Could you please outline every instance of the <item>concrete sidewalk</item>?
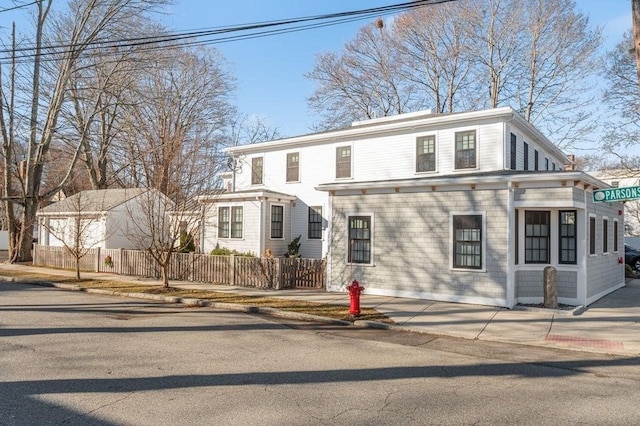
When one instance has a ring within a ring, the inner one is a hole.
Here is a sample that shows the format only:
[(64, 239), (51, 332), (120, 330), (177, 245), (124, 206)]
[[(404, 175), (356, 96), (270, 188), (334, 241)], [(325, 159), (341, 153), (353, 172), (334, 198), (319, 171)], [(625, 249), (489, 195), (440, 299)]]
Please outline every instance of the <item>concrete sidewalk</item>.
[[(408, 331), (477, 339), (631, 356), (640, 355), (640, 280), (630, 280), (627, 285), (588, 307), (579, 315), (574, 315), (570, 312), (539, 309), (533, 310), (508, 309), (475, 305), (369, 295), (365, 291), (361, 299), (361, 306), (373, 308), (391, 318), (395, 323), (394, 328)], [(344, 293), (329, 293), (313, 290), (266, 290), (187, 282), (171, 281), (172, 287), (221, 291), (288, 299), (337, 304), (348, 306), (350, 297)], [(20, 270), (26, 272), (39, 272), (50, 275), (75, 276), (72, 272), (3, 263), (0, 267), (0, 277), (3, 270)], [(133, 277), (96, 273), (82, 273), (83, 277), (124, 281), (142, 281), (151, 285), (160, 285), (160, 281), (144, 280)], [(355, 326), (384, 326), (356, 321)]]

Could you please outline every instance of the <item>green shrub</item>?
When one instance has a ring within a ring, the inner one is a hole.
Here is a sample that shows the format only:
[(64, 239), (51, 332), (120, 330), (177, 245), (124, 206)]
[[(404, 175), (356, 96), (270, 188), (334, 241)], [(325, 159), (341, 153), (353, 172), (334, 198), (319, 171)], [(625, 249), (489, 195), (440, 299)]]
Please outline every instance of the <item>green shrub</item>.
[(195, 252), (195, 243), (192, 234), (185, 231), (182, 231), (180, 235), (180, 243), (178, 251), (181, 253), (186, 253)]
[(232, 255), (250, 257), (255, 257), (255, 254), (251, 252), (240, 252), (234, 249), (230, 249), (223, 247), (219, 247), (219, 245), (215, 245), (217, 246), (210, 252), (210, 255), (223, 256), (228, 256)]
[(299, 235), (291, 241), (288, 245), (288, 250), (285, 254), (284, 256), (288, 258), (291, 257), (300, 257), (299, 251), (300, 249), (301, 244), (300, 243), (301, 235)]

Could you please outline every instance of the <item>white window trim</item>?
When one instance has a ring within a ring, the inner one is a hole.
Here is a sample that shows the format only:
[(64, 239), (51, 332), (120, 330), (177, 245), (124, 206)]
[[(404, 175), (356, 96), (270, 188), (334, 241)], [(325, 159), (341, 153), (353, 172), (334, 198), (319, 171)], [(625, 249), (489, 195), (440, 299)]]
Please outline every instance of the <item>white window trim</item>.
[[(468, 128), (456, 128), (453, 132), (452, 136), (453, 142), (452, 147), (453, 151), (452, 160), (452, 173), (462, 173), (470, 171), (475, 171), (480, 170), (480, 137), (479, 126)], [(476, 168), (462, 168), (460, 169), (456, 168), (456, 133), (467, 132), (470, 131), (475, 131), (475, 140), (476, 162)]]
[[(449, 248), (449, 270), (453, 272), (472, 273), (486, 273), (487, 269), (486, 260), (487, 235), (486, 220), (486, 211), (451, 211), (449, 214), (449, 240), (448, 244)], [(454, 248), (453, 243), (454, 239), (453, 220), (454, 216), (467, 216), (470, 215), (478, 215), (482, 216), (482, 220), (481, 263), (482, 267), (480, 269), (462, 268), (454, 267)]]
[[(437, 132), (433, 133), (420, 134), (415, 136), (414, 143), (414, 157), (413, 166), (415, 175), (420, 175), (437, 174), (439, 171), (439, 136)], [(435, 140), (435, 169), (431, 171), (417, 171), (417, 147), (418, 139), (428, 137), (433, 136)]]
[[(296, 184), (301, 182), (302, 160), (301, 150), (295, 150), (291, 151), (285, 152), (285, 184)], [(288, 181), (287, 179), (288, 167), (288, 158), (289, 154), (295, 154), (297, 153), (298, 155), (298, 179), (294, 181)]]
[(337, 156), (337, 149), (345, 147), (350, 147), (350, 176), (346, 177), (337, 177), (337, 157), (335, 157), (334, 160), (334, 174), (335, 180), (340, 181), (353, 180), (354, 170), (354, 150), (353, 143), (349, 143), (347, 144), (341, 144), (335, 145), (334, 154)]
[[(232, 205), (218, 205), (216, 213), (217, 213), (216, 220), (215, 219), (216, 227), (216, 240), (228, 240), (241, 241), (245, 239), (245, 216), (244, 205), (240, 204), (234, 204)], [(240, 207), (243, 213), (242, 218), (242, 237), (239, 238), (235, 237), (231, 237), (232, 225), (232, 212), (234, 207)], [(229, 228), (229, 237), (219, 237), (219, 214), (221, 208), (229, 208), (229, 222), (228, 220)]]
[[(276, 203), (272, 203), (269, 207), (269, 240), (277, 241), (281, 241), (285, 239), (285, 218), (286, 208), (285, 204)], [(283, 226), (282, 232), (282, 236), (283, 237), (279, 238), (272, 237), (271, 230), (272, 218), (272, 214), (273, 212), (271, 208), (275, 206), (281, 206), (282, 208), (282, 228)], [(244, 214), (243, 217), (244, 219)]]
[[(251, 162), (250, 167), (251, 171), (250, 184), (253, 187), (261, 187), (265, 186), (264, 182), (265, 174), (265, 161), (264, 156), (256, 156), (251, 158)], [(262, 170), (261, 183), (253, 183), (253, 160), (258, 158), (262, 158)]]
[[(372, 267), (375, 265), (374, 258), (374, 235), (375, 217), (373, 212), (354, 212), (345, 214), (345, 224), (346, 240), (345, 263), (346, 265), (356, 267), (360, 266), (365, 267)], [(353, 263), (349, 262), (350, 241), (349, 240), (349, 218), (355, 216), (366, 216), (370, 217), (370, 263)]]
[[(601, 233), (602, 240), (601, 245), (602, 253), (603, 255), (607, 255), (611, 254), (610, 248), (612, 241), (610, 237), (611, 231), (609, 224), (611, 223), (608, 216), (602, 216), (601, 220), (602, 224)], [(607, 223), (607, 251), (604, 250), (604, 226), (605, 220)]]
[[(586, 226), (587, 226), (587, 248), (586, 252), (588, 257), (595, 257), (598, 255), (597, 246), (597, 231), (598, 233), (597, 224), (597, 215), (590, 213), (588, 219)], [(593, 218), (595, 222), (595, 228), (593, 238), (594, 236), (595, 253), (592, 254), (590, 251), (591, 241), (591, 229), (590, 225), (591, 221), (591, 218)]]
[[(315, 242), (320, 241), (324, 241), (324, 233), (325, 229), (324, 224), (324, 218), (325, 210), (324, 206), (319, 204), (314, 204), (316, 205), (311, 205), (307, 206), (307, 221), (306, 223), (307, 227), (307, 231), (305, 237), (306, 241)], [(321, 237), (319, 238), (309, 238), (309, 209), (313, 207), (317, 207), (321, 209), (321, 220), (320, 225), (321, 223)]]

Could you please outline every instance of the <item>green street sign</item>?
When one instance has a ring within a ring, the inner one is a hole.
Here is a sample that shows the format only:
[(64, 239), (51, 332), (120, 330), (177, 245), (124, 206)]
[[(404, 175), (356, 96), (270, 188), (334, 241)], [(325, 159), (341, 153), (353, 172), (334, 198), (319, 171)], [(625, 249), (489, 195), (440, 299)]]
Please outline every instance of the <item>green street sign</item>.
[(626, 187), (606, 189), (599, 190), (593, 191), (593, 202), (617, 202), (638, 199), (640, 198), (640, 186), (634, 186), (632, 187)]

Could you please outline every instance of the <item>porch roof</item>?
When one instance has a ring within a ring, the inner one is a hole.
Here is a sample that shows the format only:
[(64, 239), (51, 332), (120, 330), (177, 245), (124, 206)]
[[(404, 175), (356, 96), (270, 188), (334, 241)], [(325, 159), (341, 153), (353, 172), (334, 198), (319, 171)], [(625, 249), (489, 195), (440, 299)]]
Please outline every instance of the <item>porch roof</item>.
[(265, 189), (263, 190), (247, 190), (232, 192), (228, 192), (203, 195), (196, 197), (197, 200), (203, 203), (213, 203), (223, 201), (236, 201), (259, 200), (266, 200), (287, 201), (292, 202), (296, 200), (296, 196), (275, 191)]

